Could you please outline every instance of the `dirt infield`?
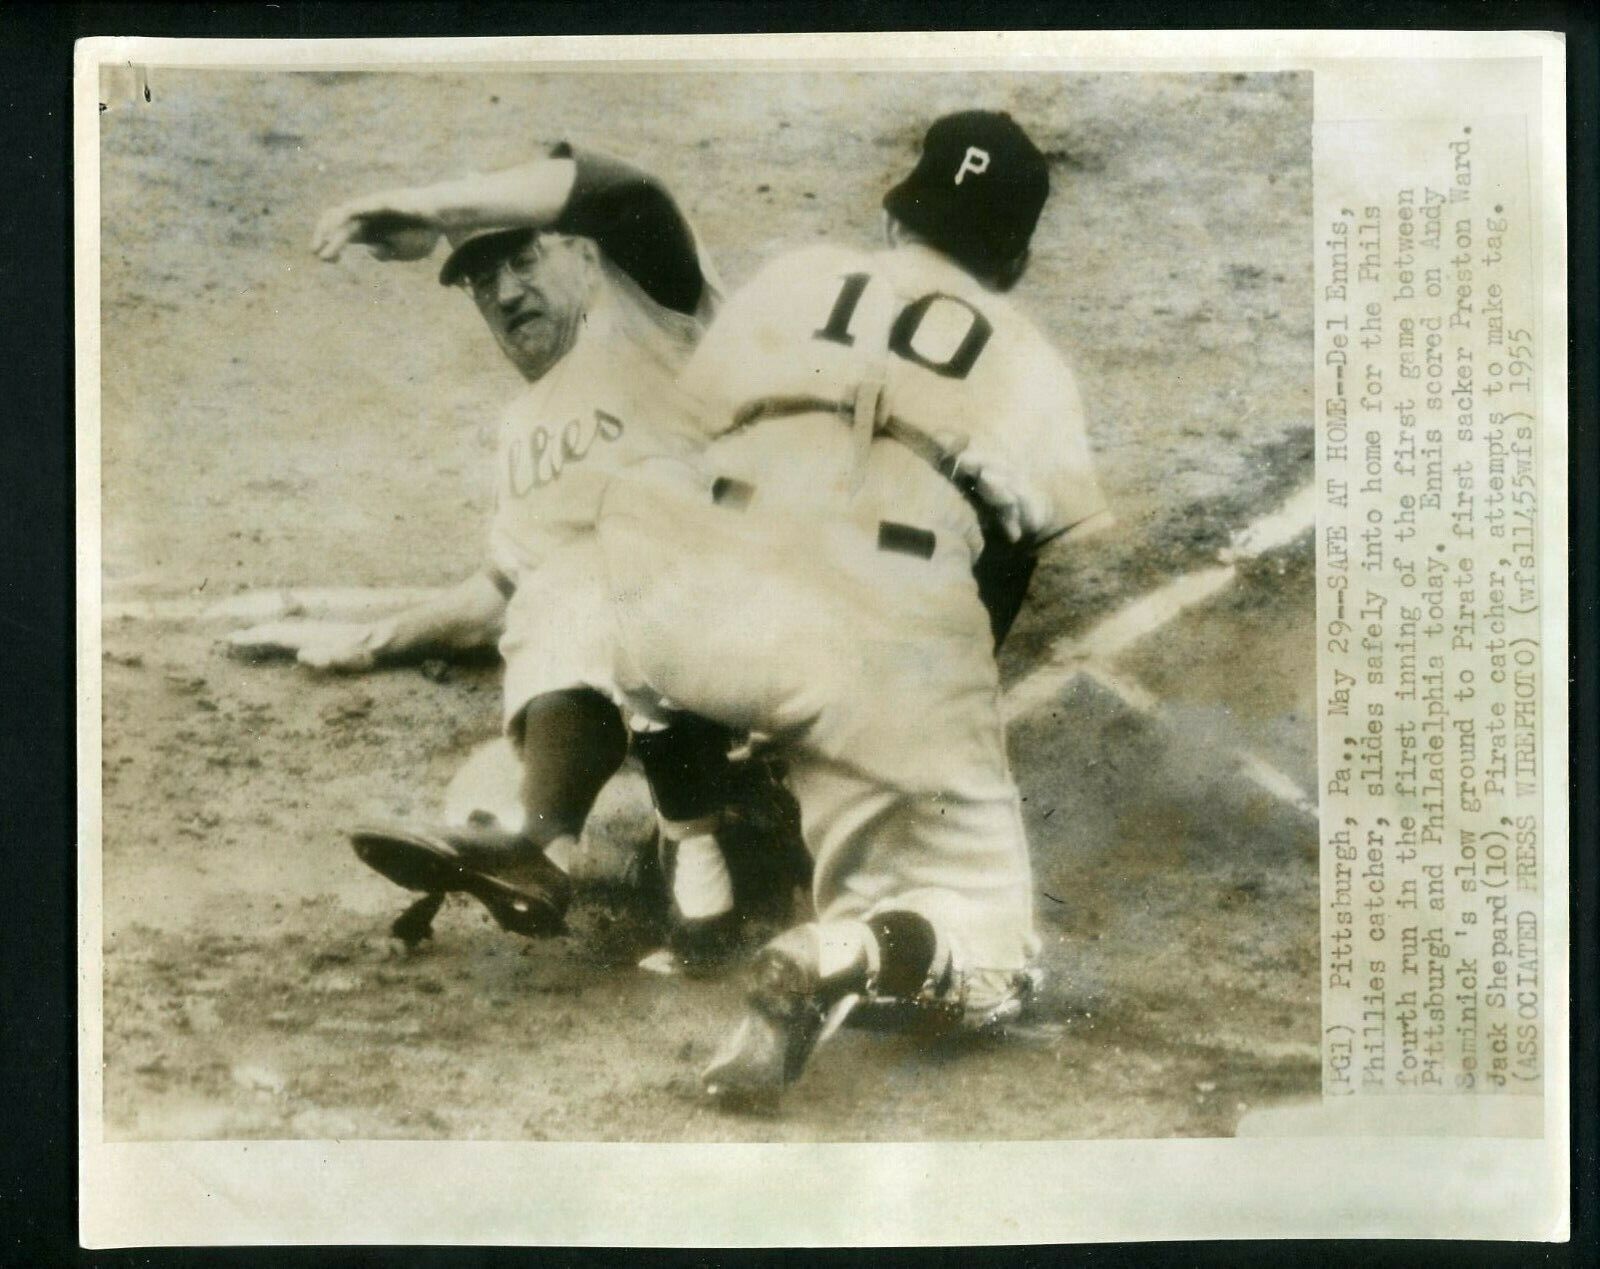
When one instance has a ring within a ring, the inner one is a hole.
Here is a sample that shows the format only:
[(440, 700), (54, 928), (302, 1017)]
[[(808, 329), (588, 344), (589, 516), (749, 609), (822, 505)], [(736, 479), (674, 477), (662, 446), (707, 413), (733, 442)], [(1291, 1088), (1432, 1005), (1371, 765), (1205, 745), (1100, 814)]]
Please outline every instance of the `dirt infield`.
[[(1237, 579), (1016, 722), (1011, 745), (1034, 849), (1048, 986), (1035, 1018), (1000, 1040), (937, 1047), (848, 1030), (822, 1053), (777, 1120), (724, 1118), (696, 1100), (692, 1076), (738, 1005), (728, 984), (655, 979), (632, 968), (655, 934), (635, 895), (598, 881), (580, 898), (572, 937), (534, 944), (507, 938), (470, 904), (447, 905), (428, 951), (398, 956), (383, 935), (398, 896), (352, 856), (340, 829), (364, 818), (430, 814), (457, 764), (498, 726), (496, 667), (432, 665), (343, 680), (228, 660), (217, 647), (225, 623), (131, 615), (106, 620), (103, 643), (105, 1110), (108, 1135), (123, 1139), (250, 1137), (757, 1140), (1225, 1136), (1248, 1109), (1317, 1091), (1316, 831), (1309, 816), (1240, 774), (1244, 752), (1305, 791), (1315, 788), (1311, 541), (1306, 535), (1239, 565)], [(443, 585), (475, 568), (487, 523), (493, 418), (515, 383), (463, 298), (432, 283), (431, 264), (317, 263), (305, 248), (316, 213), (345, 194), (516, 162), (563, 136), (642, 160), (677, 191), (732, 285), (777, 248), (824, 239), (871, 243), (880, 193), (911, 160), (928, 119), (976, 100), (1012, 111), (1051, 157), (1054, 191), (1019, 298), (1077, 366), (1119, 532), (1047, 562), (1001, 661), (1009, 684), (1134, 598), (1216, 560), (1233, 536), (1311, 479), (1310, 86), (1309, 76), (578, 75), (274, 75), (155, 71), (148, 103), (110, 93), (102, 119), (103, 533), (106, 600), (211, 599), (276, 585)], [(649, 825), (632, 776), (607, 795), (589, 856), (603, 875)]]

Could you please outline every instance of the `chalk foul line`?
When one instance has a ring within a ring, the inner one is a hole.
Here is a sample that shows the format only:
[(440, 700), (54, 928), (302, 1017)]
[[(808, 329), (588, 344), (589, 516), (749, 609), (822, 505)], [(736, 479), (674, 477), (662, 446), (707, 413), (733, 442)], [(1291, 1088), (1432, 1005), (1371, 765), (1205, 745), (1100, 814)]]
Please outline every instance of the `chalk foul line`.
[(349, 620), (381, 615), (440, 595), (442, 591), (431, 588), (345, 586), (276, 588), (243, 592), (220, 600), (195, 594), (185, 596), (105, 602), (102, 606), (102, 621), (137, 620), (263, 622), (295, 617), (311, 617), (335, 620)]
[[(1059, 699), (1082, 678), (1115, 695), (1127, 708), (1144, 715), (1157, 715), (1161, 702), (1138, 683), (1115, 673), (1109, 665), (1118, 655), (1195, 606), (1223, 592), (1238, 579), (1240, 565), (1290, 543), (1316, 526), (1317, 491), (1313, 484), (1298, 490), (1280, 507), (1243, 528), (1220, 555), (1222, 563), (1181, 575), (1128, 603), (1079, 636), (1057, 639), (1043, 663), (1015, 683), (1006, 693), (1001, 706), (1007, 723), (1025, 718)], [(1313, 819), (1317, 814), (1316, 801), (1294, 779), (1254, 753), (1236, 750), (1230, 758), (1242, 776), (1269, 795)]]

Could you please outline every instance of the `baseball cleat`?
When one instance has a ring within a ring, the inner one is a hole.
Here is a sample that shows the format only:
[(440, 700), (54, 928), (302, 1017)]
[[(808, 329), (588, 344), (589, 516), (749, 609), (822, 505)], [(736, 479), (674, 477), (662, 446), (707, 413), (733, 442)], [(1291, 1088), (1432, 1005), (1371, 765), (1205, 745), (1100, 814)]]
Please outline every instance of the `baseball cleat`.
[(572, 897), (572, 881), (525, 838), (500, 829), (471, 825), (457, 828), (421, 829), (398, 825), (375, 825), (358, 827), (350, 834), (355, 853), (370, 867), (401, 887), (431, 895), (461, 891), (479, 901), (503, 929), (529, 938), (550, 936), (565, 932), (564, 916)]
[(442, 906), (446, 895), (440, 892), (430, 892), (414, 902), (391, 924), (391, 935), (403, 942), (407, 950), (415, 950), (419, 944), (433, 937), (432, 921)]
[(705, 1095), (728, 1110), (772, 1110), (783, 1090), (799, 1078), (810, 1055), (836, 1022), (823, 991), (813, 958), (802, 959), (804, 953), (770, 945), (759, 953), (751, 967), (747, 1013), (700, 1076)]
[(682, 971), (692, 977), (707, 977), (715, 975), (725, 968), (738, 948), (743, 931), (743, 921), (738, 913), (730, 911), (710, 918), (687, 919), (674, 912), (674, 919), (668, 935), (667, 950), (673, 955)]

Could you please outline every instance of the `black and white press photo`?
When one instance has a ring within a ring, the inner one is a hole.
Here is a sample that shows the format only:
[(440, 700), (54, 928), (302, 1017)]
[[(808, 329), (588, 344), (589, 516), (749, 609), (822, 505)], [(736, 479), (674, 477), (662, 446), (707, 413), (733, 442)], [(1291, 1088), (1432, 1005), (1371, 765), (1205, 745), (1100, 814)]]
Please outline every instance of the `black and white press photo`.
[[(1310, 77), (1307, 75), (375, 74), (155, 70), (102, 113), (106, 1126), (129, 1138), (270, 1136), (656, 1140), (1226, 1136), (1251, 1107), (1316, 1090), (1310, 519), (1246, 540), (1310, 481)], [(805, 1064), (776, 1117), (720, 1113), (696, 1082), (742, 1006), (741, 972), (788, 929), (871, 947), (908, 1018), (842, 1027)], [(455, 770), (504, 730), (533, 801), (532, 865), (502, 822), (440, 833)], [(665, 706), (607, 684), (599, 590), (666, 579), (643, 618)], [(410, 948), (389, 929), (418, 896), (449, 895)], [(771, 524), (698, 493), (768, 484)], [(879, 385), (869, 442), (857, 384)]]
[[(368, 46), (92, 60), (95, 115), (80, 119), (87, 355), (84, 592), (96, 606), (82, 739), (96, 828), (83, 853), (84, 1111), (93, 1146), (122, 1169), (167, 1147), (279, 1171), (283, 1196), (335, 1165), (325, 1197), (430, 1142), (451, 1185), (525, 1166), (571, 1187), (612, 1148), (665, 1147), (660, 1193), (716, 1191), (694, 1168), (758, 1188), (792, 1164), (858, 1195), (889, 1195), (924, 1147), (984, 1173), (982, 1148), (1116, 1162), (1016, 1166), (1071, 1187), (1141, 1172), (1130, 1142), (1176, 1168), (1181, 1140), (1222, 1160), (1390, 1101), (1401, 1124), (1429, 1123), (1411, 1093), (1505, 1093), (1482, 1135), (1532, 1138), (1543, 1092), (1545, 995), (1526, 995), (1521, 1067), (1491, 1018), (1447, 1054), (1412, 991), (1478, 946), (1541, 974), (1535, 907), (1558, 832), (1525, 782), (1516, 830), (1415, 810), (1437, 841), (1408, 856), (1417, 778), (1493, 761), (1500, 680), (1421, 645), (1431, 603), (1492, 628), (1493, 551), (1526, 565), (1546, 540), (1491, 542), (1493, 480), (1533, 472), (1539, 426), (1479, 397), (1450, 438), (1429, 439), (1448, 358), (1478, 358), (1478, 382), (1536, 395), (1538, 358), (1445, 324), (1523, 305), (1534, 210), (1509, 173), (1513, 127), (1472, 119), (1416, 146), (1414, 183), (1355, 161), (1388, 143), (1329, 128), (1362, 100), (1315, 56), (974, 58), (774, 55), (708, 43), (706, 57), (506, 55), (377, 58)], [(1407, 731), (1404, 666), (1481, 694), (1435, 711), (1440, 740)], [(1107, 1206), (1038, 1202), (1039, 1213), (1131, 1230), (1152, 1209), (1133, 1181)], [(1473, 508), (1434, 506), (1429, 444), (1472, 463)], [(793, 1240), (789, 1218), (731, 1199), (717, 1240)], [(532, 1240), (683, 1241), (623, 1214)], [(1427, 268), (1458, 237), (1495, 256), (1446, 298)], [(445, 1240), (511, 1241), (563, 1205), (539, 1201), (519, 1216), (440, 1231)], [(1504, 702), (1533, 698), (1544, 648), (1506, 654)], [(1525, 910), (1486, 897), (1519, 844)], [(1547, 347), (1513, 312), (1499, 335)], [(1486, 871), (1445, 884), (1446, 853)]]

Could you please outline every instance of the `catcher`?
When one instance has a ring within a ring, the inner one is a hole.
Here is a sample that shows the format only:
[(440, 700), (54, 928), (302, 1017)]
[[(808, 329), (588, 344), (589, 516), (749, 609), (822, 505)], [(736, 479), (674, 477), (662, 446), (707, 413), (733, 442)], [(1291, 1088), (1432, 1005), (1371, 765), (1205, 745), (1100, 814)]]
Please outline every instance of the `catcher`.
[(617, 615), (614, 680), (640, 714), (687, 709), (731, 728), (765, 733), (784, 749), (815, 869), (816, 921), (787, 930), (756, 956), (746, 1016), (701, 1076), (707, 1093), (732, 1106), (769, 1101), (799, 1076), (812, 1049), (864, 999), (897, 1013), (981, 1028), (1015, 1015), (1030, 992), (1036, 951), (1031, 876), (1017, 790), (1008, 766), (994, 646), (1016, 613), (1040, 548), (1109, 525), (1110, 514), (1095, 477), (1075, 381), (1067, 365), (1003, 294), (1022, 274), (1049, 185), (1046, 160), (1010, 116), (971, 110), (932, 125), (917, 168), (885, 197), (889, 249), (873, 253), (813, 247), (776, 259), (725, 306), (688, 367), (683, 386), (707, 402), (714, 442), (694, 458), (653, 458), (615, 478), (602, 504), (599, 531)]
[[(230, 642), (245, 655), (291, 654), (313, 668), (345, 672), (498, 642), (505, 661), (504, 725), (521, 758), (525, 824), (519, 832), (483, 822), (442, 829), (379, 824), (352, 834), (358, 856), (384, 876), (424, 895), (394, 925), (408, 943), (426, 936), (445, 892), (461, 891), (480, 901), (501, 928), (530, 938), (561, 932), (572, 893), (569, 871), (579, 835), (600, 791), (630, 751), (630, 731), (617, 704), (595, 688), (609, 618), (595, 526), (600, 494), (614, 474), (642, 458), (691, 455), (705, 443), (697, 411), (675, 382), (718, 300), (718, 284), (688, 222), (661, 183), (631, 165), (563, 143), (543, 159), (500, 173), (374, 195), (334, 207), (316, 225), (312, 250), (331, 263), (351, 244), (366, 244), (379, 259), (421, 259), (446, 235), (453, 244), (439, 281), (466, 290), (501, 349), (528, 384), (503, 415), (487, 567), (438, 598), (372, 623), (278, 622), (237, 633)], [(793, 883), (774, 876), (770, 846), (760, 859), (736, 852), (732, 871), (717, 838), (724, 806), (742, 806), (763, 836), (784, 821), (776, 784), (762, 768), (726, 764), (732, 731), (697, 718), (661, 717), (631, 738), (656, 800), (673, 907), (672, 944), (690, 968), (715, 963), (737, 933), (736, 899), (770, 900)], [(684, 815), (681, 773), (709, 767), (722, 773), (717, 813), (701, 812), (704, 783), (695, 783), (696, 812)], [(560, 614), (559, 632), (533, 633), (550, 614)]]

